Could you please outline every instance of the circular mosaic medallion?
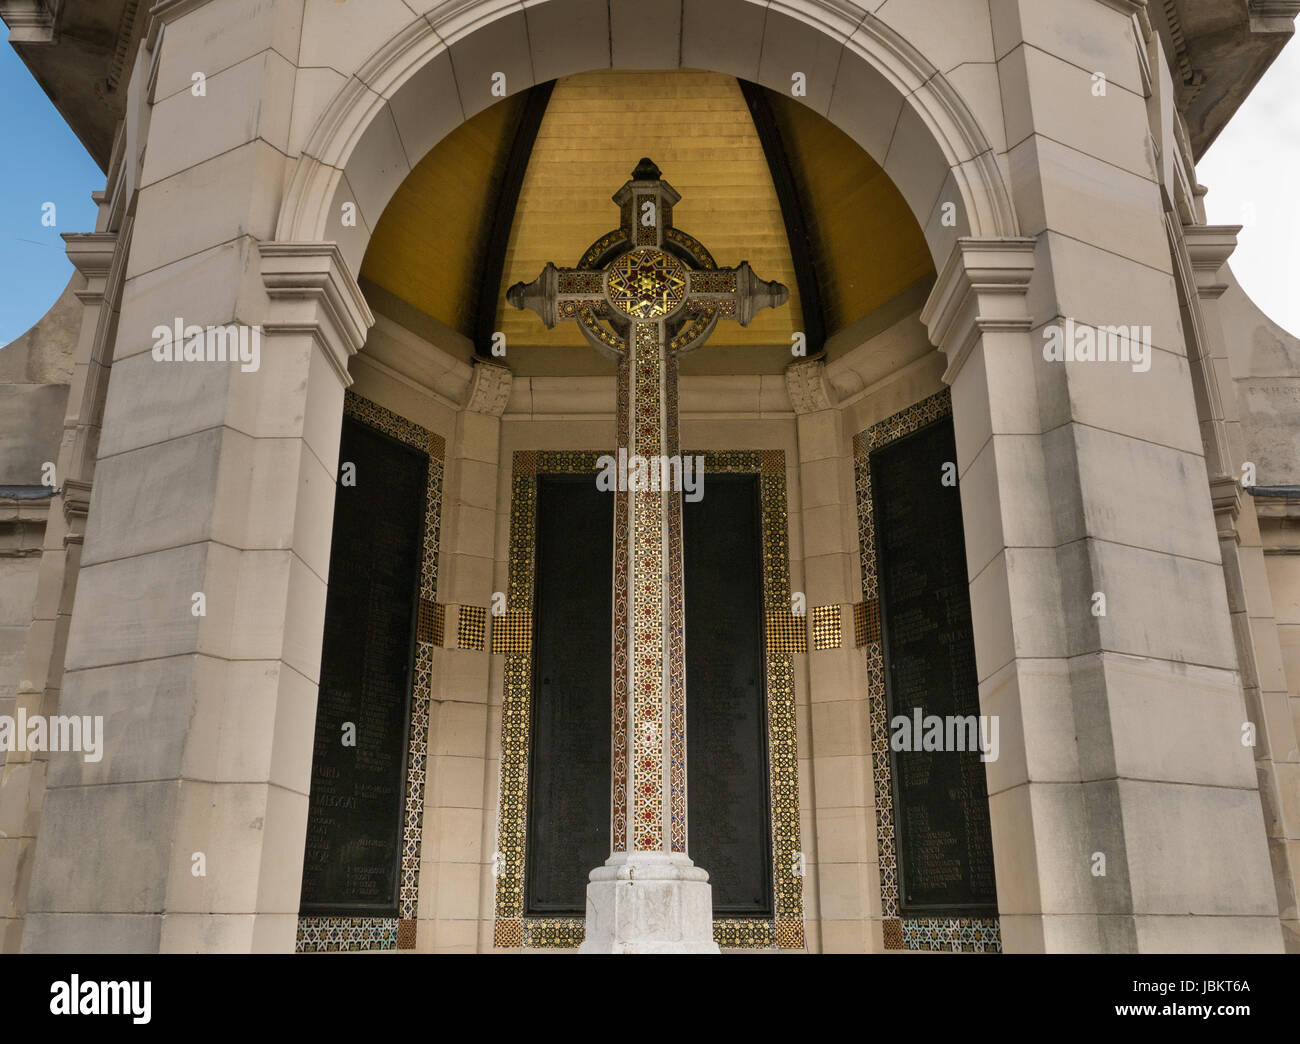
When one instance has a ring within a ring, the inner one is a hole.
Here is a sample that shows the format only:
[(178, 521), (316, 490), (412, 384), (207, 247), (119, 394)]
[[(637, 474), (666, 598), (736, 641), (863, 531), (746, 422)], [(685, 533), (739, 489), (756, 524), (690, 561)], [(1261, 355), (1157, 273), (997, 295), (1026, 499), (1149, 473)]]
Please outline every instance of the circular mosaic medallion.
[(659, 249), (645, 248), (631, 251), (620, 256), (609, 266), (608, 295), (614, 307), (629, 318), (636, 320), (655, 320), (663, 318), (676, 311), (685, 299), (687, 288), (687, 271), (684, 265), (674, 257)]

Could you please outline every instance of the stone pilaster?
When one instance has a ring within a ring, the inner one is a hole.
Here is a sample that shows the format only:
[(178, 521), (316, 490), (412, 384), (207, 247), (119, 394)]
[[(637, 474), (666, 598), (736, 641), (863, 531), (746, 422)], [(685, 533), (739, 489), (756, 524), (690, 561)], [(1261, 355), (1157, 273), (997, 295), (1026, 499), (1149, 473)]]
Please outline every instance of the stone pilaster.
[(1197, 339), (1212, 413), (1202, 417), (1202, 432), (1212, 425), (1223, 448), (1220, 467), (1211, 471), (1211, 488), (1229, 607), (1248, 717), (1256, 731), (1254, 754), (1285, 943), (1289, 952), (1300, 952), (1300, 748), (1283, 661), (1258, 516), (1253, 497), (1243, 493), (1238, 481), (1248, 457), (1238, 413), (1218, 301), (1227, 288), (1222, 272), (1237, 243), (1238, 226), (1187, 225), (1180, 229), (1182, 246), (1189, 263), (1188, 293), (1195, 318), (1191, 332)]
[(495, 521), (500, 472), (501, 417), (509, 397), (513, 375), (504, 365), (477, 362), (449, 443), (439, 562), (439, 598), (446, 604), (447, 634), (445, 648), (434, 649), (424, 833), (417, 949), (438, 952), (476, 952), (482, 935), (490, 947), (492, 882), (492, 822), (485, 810), (489, 736), (500, 729), (500, 707), (492, 703), (489, 647), (481, 633), (468, 627), (470, 619), (486, 621), (492, 607)]
[(793, 361), (786, 369), (786, 386), (796, 415), (805, 596), (809, 614), (830, 610), (839, 614), (840, 647), (820, 650), (811, 642), (804, 664), (808, 677), (812, 795), (815, 836), (813, 850), (805, 853), (810, 907), (818, 912), (821, 953), (881, 951), (880, 894), (875, 833), (865, 659), (853, 640), (853, 604), (862, 598), (853, 585), (858, 571), (851, 443), (845, 436), (844, 419), (820, 358)]
[[(60, 449), (56, 463), (57, 490), (49, 505), (37, 582), (37, 593), (25, 647), (17, 702), (30, 716), (58, 713), (64, 662), (108, 374), (117, 305), (126, 253), (118, 244), (130, 240), (108, 232), (66, 236), (68, 255), (86, 283), (76, 294), (84, 307)], [(0, 842), (0, 901), (4, 901), (4, 930), (0, 932), (0, 952), (18, 951), (43, 796), (49, 754), (13, 751), (0, 768)]]
[[(1254, 771), (1239, 739), (1244, 714), (1217, 561), (1202, 566), (1168, 550), (1138, 548), (1173, 517), (1197, 520), (1183, 544), (1208, 558), (1215, 551), (1208, 498), (1175, 467), (1166, 472), (1145, 459), (1168, 452), (1125, 443), (1092, 427), (1098, 411), (1109, 406), (1088, 368), (1115, 364), (1048, 362), (1029, 309), (1029, 297), (1087, 296), (1088, 286), (1042, 285), (1055, 274), (1036, 269), (1034, 240), (963, 240), (945, 266), (922, 318), (950, 361), (946, 379), (952, 386), (982, 713), (1001, 716), (1001, 758), (987, 766), (1002, 932), (1007, 950), (1272, 949), (1278, 942)], [(1116, 452), (1129, 455), (1142, 483), (1132, 489), (1113, 472)], [(1127, 368), (1115, 381), (1142, 379)]]
[[(104, 715), (107, 756), (96, 764), (68, 754), (52, 761), (24, 950), (292, 950), (299, 897), (335, 477), (347, 358), (359, 349), (372, 316), (333, 244), (269, 244), (253, 254), (265, 288), (260, 295), (246, 288), (238, 309), (260, 339), (260, 364), (246, 373), (239, 362), (157, 360), (149, 350), (114, 370), (69, 645), (62, 712)], [(169, 391), (165, 416), (158, 415), (157, 385)]]

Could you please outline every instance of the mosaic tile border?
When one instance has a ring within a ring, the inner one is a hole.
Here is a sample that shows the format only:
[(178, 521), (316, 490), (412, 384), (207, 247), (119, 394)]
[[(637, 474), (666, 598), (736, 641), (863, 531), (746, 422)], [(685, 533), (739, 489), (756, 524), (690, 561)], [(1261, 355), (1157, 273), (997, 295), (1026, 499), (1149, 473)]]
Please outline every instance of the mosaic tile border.
[[(582, 942), (584, 930), (583, 918), (530, 918), (523, 915), (528, 743), (531, 690), (531, 627), (526, 648), (505, 655), (498, 848), (501, 855), (496, 883), (494, 946), (501, 948), (574, 948)], [(793, 655), (769, 652), (766, 658), (775, 912), (773, 920), (715, 919), (714, 938), (722, 947), (752, 949), (804, 949), (802, 880), (791, 869), (801, 847)], [(764, 599), (767, 610), (789, 613), (790, 591), (785, 456), (784, 451), (691, 451), (704, 457), (706, 471), (758, 474), (760, 487)], [(514, 613), (532, 609), (536, 512), (536, 478), (539, 473), (595, 473), (600, 451), (516, 451), (513, 463), (511, 505), (508, 605)], [(614, 813), (617, 828), (619, 775), (618, 720), (615, 714)]]
[(951, 397), (947, 388), (868, 428), (854, 438), (855, 481), (863, 602), (855, 606), (855, 643), (867, 653), (868, 697), (884, 942), (886, 950), (1001, 952), (1000, 923), (997, 918), (911, 918), (901, 916), (899, 897), (883, 649), (879, 626), (878, 580), (869, 453), (942, 418), (952, 416)]
[(417, 912), (432, 672), (432, 648), (442, 640), (443, 608), (435, 603), (446, 441), (443, 437), (347, 389), (344, 401), (344, 414), (429, 455), (420, 580), (420, 611), (418, 615), (404, 811), (398, 918), (350, 917), (298, 917), (295, 952), (414, 949)]

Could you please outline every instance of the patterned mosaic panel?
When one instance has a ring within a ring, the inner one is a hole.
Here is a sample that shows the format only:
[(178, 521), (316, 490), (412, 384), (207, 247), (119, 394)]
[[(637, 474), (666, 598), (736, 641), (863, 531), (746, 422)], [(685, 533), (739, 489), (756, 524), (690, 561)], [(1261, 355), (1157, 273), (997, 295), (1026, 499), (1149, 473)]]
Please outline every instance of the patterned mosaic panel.
[(421, 597), (419, 601), (417, 620), (417, 640), (429, 643), (436, 646), (443, 646), (445, 634), (445, 606)]
[(587, 295), (600, 295), (603, 291), (603, 279), (601, 273), (597, 271), (559, 271), (557, 278), (557, 293), (562, 294)]
[(352, 952), (360, 950), (392, 950), (398, 948), (398, 918), (308, 917), (299, 917), (295, 952)]
[(869, 428), (854, 438), (856, 491), (859, 525), (859, 545), (864, 602), (855, 606), (855, 642), (867, 652), (868, 702), (885, 949), (938, 951), (1001, 952), (999, 921), (995, 918), (911, 918), (900, 915), (899, 890), (884, 663), (880, 629), (878, 581), (869, 453), (952, 413), (950, 396), (947, 388)]
[(458, 610), (457, 625), (457, 649), (482, 651), (485, 647), (487, 607), (461, 605)]
[[(495, 947), (574, 948), (583, 940), (583, 919), (523, 917), (531, 648), (531, 628), (526, 649), (506, 656), (501, 767), (501, 807), (498, 828), (500, 859), (496, 888)], [(776, 916), (771, 920), (716, 919), (714, 938), (723, 947), (804, 949), (802, 879), (792, 873), (800, 840), (794, 673), (790, 654), (767, 656), (771, 804)], [(706, 453), (687, 451), (705, 458), (705, 471), (760, 474), (764, 596), (769, 611), (779, 608), (788, 615), (789, 600), (788, 533), (785, 458), (782, 451), (735, 451)], [(522, 451), (515, 453), (512, 489), (509, 605), (514, 609), (531, 604), (534, 576), (536, 477), (539, 473), (594, 473), (600, 452)], [(615, 619), (614, 815), (615, 843), (626, 834), (619, 821), (619, 706), (627, 707), (617, 696), (620, 645), (617, 613)], [(626, 531), (621, 537), (616, 499), (615, 554), (630, 552)], [(495, 619), (493, 645), (502, 618)], [(683, 765), (685, 736), (682, 725)]]
[(794, 615), (790, 612), (789, 604), (780, 607), (767, 609), (767, 628), (766, 641), (768, 654), (801, 654), (807, 652), (807, 617)]
[(692, 293), (715, 294), (734, 293), (737, 288), (737, 276), (734, 270), (720, 271), (692, 272), (690, 276), (690, 289)]
[(881, 626), (879, 600), (873, 598), (865, 602), (854, 604), (853, 608), (855, 643), (856, 648), (863, 648), (872, 642), (879, 641), (881, 637)]
[[(632, 843), (634, 851), (662, 851), (664, 823), (663, 792), (664, 713), (662, 679), (666, 652), (663, 590), (667, 578), (664, 545), (664, 493), (654, 490), (631, 492), (631, 585), (630, 655), (632, 695), (632, 763), (631, 767)], [(648, 459), (664, 453), (662, 397), (665, 349), (660, 340), (659, 324), (634, 323), (632, 346), (630, 451)]]
[(492, 635), (491, 650), (493, 654), (525, 653), (531, 651), (532, 614), (530, 609), (523, 610), (510, 610), (499, 616), (494, 617)]
[(399, 897), (399, 918), (348, 917), (299, 917), (295, 951), (412, 949), (415, 945), (414, 923), (417, 915), (419, 867), (421, 853), (433, 647), (443, 642), (444, 607), (435, 603), (445, 449), (444, 438), (350, 391), (345, 392), (344, 414), (429, 455), (420, 581), (420, 601), (417, 616), (416, 650), (409, 733)]
[(679, 259), (661, 250), (638, 249), (620, 256), (608, 267), (608, 296), (614, 307), (630, 318), (643, 320), (661, 318), (675, 311), (685, 298), (687, 290), (687, 270)]
[(840, 605), (812, 607), (809, 612), (814, 650), (837, 649), (841, 647), (842, 639), (841, 614)]
[[(628, 594), (629, 519), (628, 503), (626, 497), (615, 497), (613, 627), (614, 639), (612, 745), (612, 847), (615, 852), (626, 852), (628, 841), (628, 813), (627, 808), (629, 760), (627, 733), (628, 721), (629, 665)], [(625, 356), (619, 364), (617, 400), (617, 432), (628, 431), (630, 400), (628, 373), (630, 364)]]
[(665, 230), (665, 242), (674, 244), (687, 252), (691, 257), (698, 268), (707, 269), (713, 269), (717, 268), (716, 262), (708, 250), (695, 238), (673, 226), (669, 225)]
[(589, 246), (578, 263), (576, 267), (580, 269), (592, 269), (600, 259), (616, 247), (625, 244), (628, 238), (624, 229), (620, 228), (607, 233)]
[[(673, 852), (687, 853), (687, 779), (685, 677), (684, 563), (682, 501), (680, 497), (669, 497), (667, 501), (669, 566), (669, 615), (667, 632), (669, 663), (669, 777), (671, 808), (671, 847)], [(666, 360), (666, 439), (668, 456), (676, 456), (679, 452), (678, 359), (670, 355)]]

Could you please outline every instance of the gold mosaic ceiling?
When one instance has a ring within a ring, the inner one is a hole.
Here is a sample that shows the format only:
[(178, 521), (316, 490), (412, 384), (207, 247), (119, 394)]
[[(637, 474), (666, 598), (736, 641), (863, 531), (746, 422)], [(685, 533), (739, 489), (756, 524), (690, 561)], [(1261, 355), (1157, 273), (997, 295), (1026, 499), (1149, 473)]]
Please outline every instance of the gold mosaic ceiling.
[[(692, 71), (636, 72), (605, 70), (560, 79), (556, 84), (529, 157), (505, 253), (494, 328), (505, 333), (510, 348), (550, 348), (557, 359), (593, 355), (572, 322), (547, 331), (533, 313), (514, 310), (504, 303), (504, 290), (515, 281), (532, 281), (548, 261), (571, 266), (591, 242), (618, 224), (618, 210), (610, 200), (641, 156), (650, 156), (683, 199), (674, 210), (674, 224), (704, 242), (721, 266), (748, 260), (762, 278), (780, 280), (792, 289), (788, 306), (760, 313), (747, 330), (732, 322), (720, 324), (709, 343), (716, 346), (786, 346), (804, 322), (799, 287), (777, 190), (738, 81), (725, 75)], [(471, 338), (490, 225), (517, 126), (525, 109), (523, 94), (488, 109), (447, 136), (408, 176), (379, 221), (362, 266), (362, 277), (416, 310)], [(933, 275), (933, 265), (920, 230), (891, 180), (849, 137), (798, 102), (767, 92), (806, 219), (828, 336)]]

